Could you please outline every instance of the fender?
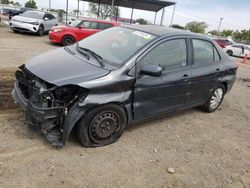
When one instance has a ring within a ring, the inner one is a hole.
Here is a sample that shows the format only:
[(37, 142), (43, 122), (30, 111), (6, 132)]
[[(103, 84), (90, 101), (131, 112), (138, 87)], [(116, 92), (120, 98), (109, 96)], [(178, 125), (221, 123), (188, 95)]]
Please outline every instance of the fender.
[(64, 146), (72, 130), (76, 124), (80, 119), (88, 110), (88, 108), (84, 107), (80, 107), (78, 102), (76, 102), (70, 109), (67, 115), (63, 124), (62, 142), (62, 143)]

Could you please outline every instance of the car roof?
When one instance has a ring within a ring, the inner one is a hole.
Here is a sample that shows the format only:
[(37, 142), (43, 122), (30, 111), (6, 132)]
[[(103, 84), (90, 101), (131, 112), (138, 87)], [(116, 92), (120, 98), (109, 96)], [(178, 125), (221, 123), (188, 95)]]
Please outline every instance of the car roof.
[(174, 35), (191, 35), (195, 36), (204, 37), (203, 35), (197, 34), (192, 32), (179, 29), (171, 28), (163, 26), (155, 25), (141, 25), (135, 24), (133, 25), (123, 25), (123, 27), (128, 28), (129, 28), (141, 31), (148, 33), (149, 33), (160, 36), (169, 35), (169, 36)]
[(115, 22), (104, 20), (99, 19), (87, 18), (79, 18), (79, 20), (83, 20), (92, 21), (103, 23), (110, 23), (114, 25), (118, 25), (121, 23)]

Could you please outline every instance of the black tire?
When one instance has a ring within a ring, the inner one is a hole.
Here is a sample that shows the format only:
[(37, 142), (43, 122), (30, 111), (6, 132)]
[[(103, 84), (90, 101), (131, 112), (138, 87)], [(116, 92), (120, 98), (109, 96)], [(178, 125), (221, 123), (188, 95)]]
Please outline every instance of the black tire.
[(96, 108), (90, 111), (85, 115), (84, 115), (78, 123), (78, 137), (83, 146), (88, 147), (96, 147), (103, 146), (111, 144), (115, 142), (119, 139), (127, 125), (127, 118), (126, 113), (123, 108), (118, 105), (112, 104), (107, 104), (109, 105), (104, 105)]
[(65, 46), (72, 45), (75, 41), (74, 37), (67, 35), (68, 36), (64, 36), (62, 40), (62, 45)]
[(231, 50), (227, 50), (226, 53), (230, 56), (234, 55), (233, 54), (233, 51)]
[(38, 36), (43, 36), (44, 34), (44, 27), (41, 25), (40, 25), (38, 30), (37, 33)]
[[(225, 93), (225, 89), (224, 85), (220, 84), (222, 85), (220, 85), (214, 89), (213, 93), (212, 94), (209, 98), (207, 102), (200, 108), (205, 112), (211, 113), (217, 110), (221, 104), (224, 98)], [(220, 91), (222, 92), (221, 97), (219, 100), (216, 96), (215, 98), (216, 92), (217, 90), (217, 92)], [(218, 103), (214, 106), (212, 105), (212, 101), (216, 102)]]

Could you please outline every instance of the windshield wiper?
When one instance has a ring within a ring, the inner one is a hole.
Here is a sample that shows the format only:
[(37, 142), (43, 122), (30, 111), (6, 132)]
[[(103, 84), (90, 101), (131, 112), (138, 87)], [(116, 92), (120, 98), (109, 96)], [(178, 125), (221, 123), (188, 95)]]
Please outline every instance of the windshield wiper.
[(102, 67), (104, 67), (103, 60), (103, 58), (99, 55), (93, 51), (89, 49), (85, 48), (79, 46), (77, 42), (77, 48), (86, 52), (90, 53), (92, 56), (93, 57), (96, 59), (101, 66)]
[(86, 50), (85, 50), (80, 47), (79, 46), (77, 42), (76, 44), (77, 46), (76, 47), (77, 51), (82, 54), (87, 58), (88, 61), (90, 58), (88, 53), (86, 53)]

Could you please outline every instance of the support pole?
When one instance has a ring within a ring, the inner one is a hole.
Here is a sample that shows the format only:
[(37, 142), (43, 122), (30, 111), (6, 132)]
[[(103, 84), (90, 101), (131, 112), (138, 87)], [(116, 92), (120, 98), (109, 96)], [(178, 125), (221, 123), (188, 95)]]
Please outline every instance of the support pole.
[(119, 8), (117, 6), (116, 11), (116, 19), (115, 19), (117, 23), (118, 19), (118, 12)]
[(66, 25), (68, 25), (68, 0), (66, 2)]
[(110, 13), (111, 17), (115, 16), (113, 15), (114, 11), (114, 0), (112, 0), (111, 11), (111, 15)]
[(98, 10), (97, 19), (99, 19), (100, 6), (100, 0), (98, 2)]
[(79, 4), (80, 0), (78, 0), (77, 9), (77, 20), (79, 17)]
[(157, 12), (155, 12), (154, 23), (155, 26), (157, 16)]
[(162, 13), (160, 25), (164, 25), (163, 24), (165, 13), (165, 8), (163, 8)]
[(133, 15), (134, 9), (134, 0), (133, 0), (132, 9), (130, 21), (130, 24), (132, 24)]
[(51, 12), (51, 0), (49, 0), (49, 12)]
[(175, 13), (176, 4), (174, 4), (174, 8), (172, 14), (171, 22), (169, 27), (172, 27)]

